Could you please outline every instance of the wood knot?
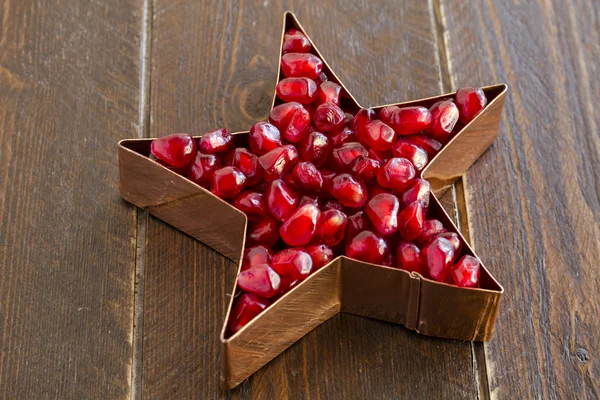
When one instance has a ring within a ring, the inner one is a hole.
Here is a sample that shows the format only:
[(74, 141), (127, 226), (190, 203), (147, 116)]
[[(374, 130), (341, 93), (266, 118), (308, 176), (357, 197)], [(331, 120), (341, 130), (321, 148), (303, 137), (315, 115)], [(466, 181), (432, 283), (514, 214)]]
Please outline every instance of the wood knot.
[(587, 350), (583, 348), (577, 348), (575, 354), (575, 356), (578, 362), (584, 364), (588, 362), (590, 358), (590, 356)]

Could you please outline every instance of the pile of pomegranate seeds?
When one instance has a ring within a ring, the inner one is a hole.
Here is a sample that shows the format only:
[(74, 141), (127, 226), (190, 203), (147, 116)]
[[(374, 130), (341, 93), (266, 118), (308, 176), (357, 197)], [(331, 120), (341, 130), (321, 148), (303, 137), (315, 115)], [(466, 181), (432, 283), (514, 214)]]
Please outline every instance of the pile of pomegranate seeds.
[(417, 273), (437, 281), (464, 287), (479, 287), (480, 264), (476, 258), (461, 254), (462, 244), (458, 234), (448, 231), (440, 221), (428, 215), (430, 184), (418, 177), (419, 173), (453, 135), (483, 110), (488, 101), (480, 88), (460, 88), (456, 95), (433, 104), (430, 108), (387, 106), (377, 112), (371, 109), (356, 110), (343, 103), (348, 96), (340, 85), (329, 80), (323, 69), (323, 62), (312, 50), (311, 43), (302, 32), (291, 28), (284, 36), (281, 69), (284, 76), (277, 85), (276, 92), (281, 103), (272, 109), (267, 122), (259, 122), (250, 129), (246, 146), (236, 148), (236, 139), (225, 129), (216, 129), (205, 133), (197, 142), (188, 134), (176, 134), (153, 140), (150, 158), (188, 178), (244, 212), (250, 221), (238, 284), (240, 291), (229, 322), (230, 333), (235, 333), (292, 288), (339, 255)]

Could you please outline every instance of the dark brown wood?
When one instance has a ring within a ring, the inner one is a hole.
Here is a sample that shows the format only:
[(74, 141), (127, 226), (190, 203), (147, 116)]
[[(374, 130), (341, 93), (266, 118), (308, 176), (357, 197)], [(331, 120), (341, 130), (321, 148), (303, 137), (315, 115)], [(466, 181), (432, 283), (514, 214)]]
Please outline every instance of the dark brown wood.
[(136, 210), (119, 199), (116, 143), (121, 137), (136, 137), (138, 120), (141, 0), (97, 2), (5, 0), (0, 4), (0, 397), (9, 399), (84, 398), (126, 399), (130, 396), (136, 232), (135, 228)]
[(503, 129), (495, 144), (466, 175), (465, 183), (470, 232), (475, 247), (490, 270), (506, 289), (494, 340), (484, 348), (491, 398), (600, 398), (600, 280), (598, 272), (600, 203), (598, 191), (600, 117), (595, 110), (600, 94), (598, 61), (600, 57), (597, 3), (580, 1), (476, 2), (459, 2), (443, 0), (439, 8), (446, 33), (447, 54), (452, 87), (503, 80), (510, 86)]

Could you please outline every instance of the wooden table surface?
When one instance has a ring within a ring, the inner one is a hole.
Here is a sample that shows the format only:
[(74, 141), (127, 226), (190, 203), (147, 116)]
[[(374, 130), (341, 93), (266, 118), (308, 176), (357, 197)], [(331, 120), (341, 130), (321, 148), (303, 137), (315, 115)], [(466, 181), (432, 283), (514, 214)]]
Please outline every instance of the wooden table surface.
[[(0, 397), (11, 399), (78, 399), (283, 398), (380, 399), (407, 398), (600, 399), (600, 116), (600, 7), (598, 2), (581, 0), (385, 1), (296, 1), (88, 0), (0, 0)], [(293, 9), (326, 58), (361, 103), (375, 105), (437, 95), (465, 85), (509, 84), (506, 107), (497, 141), (443, 200), (488, 267), (506, 289), (492, 342), (485, 344), (427, 338), (395, 325), (342, 314), (317, 328), (233, 391), (224, 393), (219, 387), (219, 336), (236, 270), (235, 265), (207, 247), (119, 199), (116, 145), (121, 138), (153, 137), (175, 132), (200, 133), (216, 125), (243, 131), (267, 115), (274, 86), (282, 12)]]

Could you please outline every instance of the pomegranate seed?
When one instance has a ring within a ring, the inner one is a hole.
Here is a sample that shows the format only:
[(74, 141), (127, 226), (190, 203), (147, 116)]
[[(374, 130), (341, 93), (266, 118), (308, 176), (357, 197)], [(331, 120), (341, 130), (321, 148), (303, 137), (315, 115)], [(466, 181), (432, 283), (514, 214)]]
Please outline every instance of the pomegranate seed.
[(300, 281), (291, 277), (285, 276), (281, 276), (280, 290), (279, 291), (277, 297), (283, 296), (285, 294), (298, 284)]
[(373, 225), (382, 235), (389, 235), (395, 232), (398, 228), (398, 218), (399, 206), (400, 206), (398, 198), (391, 194), (383, 193), (375, 196), (366, 204), (365, 211)]
[(366, 125), (363, 131), (363, 139), (366, 145), (377, 151), (383, 151), (391, 149), (395, 138), (395, 134), (394, 130), (380, 120), (373, 120)]
[(282, 132), (285, 139), (293, 143), (297, 143), (305, 137), (308, 132), (311, 122), (310, 113), (306, 110), (302, 104), (295, 102), (284, 103), (277, 106), (272, 109), (269, 116), (269, 122)]
[(318, 129), (324, 132), (330, 132), (334, 131), (338, 129), (342, 126), (344, 122), (345, 116), (344, 112), (335, 104), (331, 102), (327, 102), (319, 105), (316, 109), (313, 115), (313, 122)]
[(306, 251), (310, 256), (313, 262), (313, 269), (316, 270), (321, 268), (333, 260), (334, 254), (331, 248), (323, 244), (317, 244), (315, 245), (310, 245), (305, 248)]
[(371, 182), (368, 187), (369, 198), (372, 198), (382, 193), (394, 194), (394, 192), (392, 189), (383, 187), (379, 185), (379, 184), (375, 182)]
[(325, 135), (317, 131), (312, 131), (301, 141), (298, 148), (300, 160), (312, 162), (315, 166), (320, 167), (324, 164), (331, 153), (332, 149), (329, 138)]
[(312, 272), (313, 264), (310, 255), (302, 249), (296, 248), (290, 248), (281, 251), (273, 256), (272, 261), (272, 267), (276, 272), (282, 276), (289, 277), (296, 280), (301, 280), (306, 278)]
[(389, 246), (385, 239), (370, 231), (362, 231), (353, 238), (346, 247), (346, 255), (357, 260), (377, 264), (381, 264), (388, 258), (389, 252)]
[(323, 180), (323, 185), (321, 195), (331, 194), (330, 193), (330, 192), (333, 182), (333, 180), (337, 174), (333, 171), (329, 170), (325, 168), (320, 169), (320, 171)]
[(459, 111), (455, 104), (450, 100), (444, 100), (434, 104), (430, 109), (432, 120), (431, 124), (426, 131), (430, 137), (442, 143), (446, 141), (452, 132), (459, 117)]
[(308, 38), (300, 31), (296, 29), (289, 29), (284, 35), (282, 50), (283, 53), (306, 53), (310, 52), (312, 47)]
[(331, 200), (324, 201), (321, 207), (323, 211), (332, 210), (336, 210), (343, 211), (344, 207), (338, 201), (329, 199)]
[(235, 207), (246, 214), (249, 220), (257, 220), (270, 216), (269, 212), (264, 194), (252, 191), (243, 191), (233, 199), (232, 204)]
[(231, 312), (229, 323), (229, 328), (233, 334), (234, 334), (251, 321), (272, 303), (269, 300), (251, 293), (243, 293), (239, 298)]
[(396, 109), (392, 112), (389, 118), (389, 126), (399, 135), (410, 135), (424, 130), (428, 128), (432, 122), (432, 114), (427, 108), (419, 106), (410, 106)]
[(196, 153), (196, 144), (192, 136), (185, 134), (173, 134), (171, 135), (155, 139), (151, 142), (151, 154), (161, 161), (172, 167), (177, 168), (185, 167), (194, 160)]
[(372, 227), (369, 219), (365, 212), (359, 211), (349, 216), (348, 219), (346, 235), (346, 244), (351, 240), (359, 233), (366, 230), (371, 230)]
[(221, 163), (215, 155), (203, 154), (198, 152), (195, 157), (187, 173), (187, 178), (199, 185), (205, 188), (209, 187), (214, 172), (221, 167)]
[(394, 189), (399, 191), (404, 190), (415, 176), (415, 170), (412, 164), (409, 160), (402, 158), (391, 158), (378, 170), (377, 181), (381, 186)]
[(299, 203), (299, 196), (295, 189), (294, 189), (283, 181), (278, 179), (272, 182), (271, 183), (266, 192), (267, 205), (269, 210), (274, 217), (280, 221), (284, 221), (292, 215), (296, 209)]
[(238, 285), (242, 290), (267, 298), (274, 297), (278, 292), (280, 284), (280, 276), (267, 264), (260, 264), (240, 272), (238, 276)]
[(441, 233), (440, 233), (435, 236), (436, 238), (441, 237), (442, 237), (448, 240), (452, 244), (455, 251), (455, 256), (459, 255), (462, 248), (462, 242), (458, 234), (454, 232), (443, 232)]
[(317, 195), (315, 194), (304, 194), (300, 199), (299, 203), (299, 207), (300, 207), (306, 204), (312, 204), (318, 207), (319, 205), (319, 199)]
[(399, 110), (399, 106), (387, 106), (378, 111), (378, 118), (385, 123), (389, 125), (391, 118), (392, 114), (398, 110)]
[(215, 195), (223, 199), (229, 199), (234, 197), (240, 193), (246, 184), (247, 178), (239, 169), (231, 166), (226, 166), (215, 171), (212, 178), (210, 190)]
[(411, 272), (416, 272), (422, 275), (426, 276), (426, 272), (425, 265), (422, 255), (421, 250), (415, 244), (407, 242), (401, 242), (398, 247), (397, 254), (397, 264), (398, 268)]
[(364, 137), (364, 132), (368, 123), (375, 118), (375, 112), (371, 109), (360, 109), (356, 114), (353, 119), (352, 124), (353, 129), (359, 140), (362, 142)]
[(345, 143), (350, 142), (356, 142), (357, 140), (356, 136), (351, 128), (347, 127), (343, 127), (336, 132), (332, 133), (329, 137), (331, 142), (334, 147), (338, 147)]
[(314, 98), (316, 90), (316, 85), (314, 81), (308, 78), (303, 77), (301, 78), (287, 78), (280, 80), (276, 87), (276, 92), (279, 98), (285, 102), (298, 102), (304, 104), (310, 104)]
[(328, 81), (328, 79), (327, 75), (323, 72), (321, 72), (316, 80), (316, 83), (319, 85), (323, 83)]
[(319, 242), (331, 247), (335, 246), (341, 242), (346, 231), (347, 221), (347, 216), (342, 211), (335, 209), (330, 209), (323, 212), (319, 221), (319, 226), (317, 236)]
[(280, 132), (275, 126), (267, 122), (258, 122), (250, 129), (249, 136), (249, 144), (251, 149), (256, 155), (260, 156), (265, 154), (272, 150), (281, 146)]
[(286, 173), (280, 178), (291, 187), (297, 190), (299, 190), (299, 188), (297, 186), (292, 173), (290, 172)]
[(427, 153), (428, 159), (432, 159), (442, 147), (442, 143), (441, 143), (434, 139), (421, 135), (415, 135), (408, 137), (398, 140), (401, 141), (407, 141), (423, 149)]
[(193, 162), (183, 167), (176, 168), (169, 165), (163, 161), (159, 159), (152, 154), (151, 154), (147, 157), (151, 160), (156, 162), (162, 166), (180, 175), (186, 176), (188, 173), (190, 168), (193, 163)]
[(241, 270), (245, 270), (256, 265), (263, 264), (271, 264), (272, 253), (270, 249), (262, 245), (256, 245), (247, 248), (244, 252), (244, 255), (242, 261), (242, 266)]
[(455, 284), (460, 287), (479, 287), (480, 273), (480, 262), (475, 257), (468, 255), (464, 255), (451, 269), (450, 274)]
[(421, 233), (415, 241), (421, 246), (427, 245), (435, 236), (439, 234), (447, 231), (444, 226), (439, 220), (435, 219), (427, 219), (423, 224), (423, 229)]
[(368, 156), (373, 159), (378, 161), (382, 164), (386, 162), (389, 159), (393, 157), (393, 155), (391, 151), (377, 151), (371, 148), (368, 151)]
[(323, 185), (323, 179), (319, 171), (313, 163), (307, 162), (298, 162), (295, 166), (292, 173), (293, 173), (294, 181), (299, 188), (310, 191), (314, 191), (316, 192), (320, 191)]
[(339, 172), (349, 171), (351, 163), (360, 155), (364, 156), (368, 156), (368, 152), (360, 143), (354, 142), (348, 142), (337, 148), (333, 149), (331, 158), (330, 159), (331, 168)]
[(204, 133), (198, 142), (199, 151), (205, 154), (224, 154), (230, 152), (234, 147), (235, 143), (233, 137), (227, 129), (223, 128), (219, 128)]
[(258, 157), (253, 153), (247, 149), (243, 148), (237, 148), (227, 156), (226, 164), (238, 168), (247, 178), (247, 186), (251, 186), (259, 182), (262, 176), (262, 170), (259, 168)]
[(347, 207), (362, 207), (368, 199), (368, 192), (363, 182), (349, 174), (344, 173), (336, 176), (332, 181), (332, 184), (330, 190), (331, 195), (339, 201), (343, 205)]
[(273, 218), (266, 218), (261, 220), (253, 222), (249, 225), (247, 235), (247, 244), (251, 245), (262, 244), (269, 248), (274, 246), (279, 239), (279, 228), (277, 220)]
[(354, 159), (351, 165), (351, 171), (353, 172), (362, 179), (366, 182), (374, 178), (377, 174), (381, 166), (381, 162), (361, 155)]
[(283, 74), (286, 78), (303, 77), (314, 79), (318, 78), (322, 70), (323, 64), (322, 60), (318, 57), (309, 53), (285, 53), (281, 59), (281, 69)]
[(428, 156), (426, 151), (422, 148), (412, 143), (402, 140), (398, 140), (394, 145), (393, 149), (393, 153), (394, 157), (403, 158), (408, 159), (414, 166), (416, 171), (421, 171), (426, 165), (428, 161)]
[(406, 240), (413, 240), (418, 237), (422, 232), (424, 223), (426, 206), (422, 201), (415, 201), (402, 210), (398, 216), (398, 229), (402, 237)]
[(290, 171), (298, 159), (298, 153), (296, 149), (293, 145), (284, 145), (284, 146), (276, 148), (259, 157), (258, 161), (264, 172), (263, 177), (266, 181), (272, 181), (279, 178), (286, 173)]
[(340, 95), (342, 87), (336, 83), (329, 81), (327, 81), (322, 83), (318, 86), (314, 102), (318, 105), (328, 102), (334, 103), (339, 106), (340, 102)]
[(444, 238), (436, 238), (424, 248), (423, 252), (427, 266), (428, 273), (431, 278), (442, 283), (447, 278), (455, 253), (454, 248), (451, 242)]
[(466, 125), (472, 120), (484, 109), (487, 104), (487, 99), (482, 89), (474, 87), (465, 87), (460, 89), (456, 92), (455, 99), (459, 114), (460, 122)]
[(280, 235), (284, 242), (291, 246), (302, 246), (310, 242), (315, 234), (317, 223), (321, 214), (320, 210), (314, 204), (306, 204), (296, 210), (285, 222), (280, 229)]
[(401, 195), (401, 203), (404, 208), (415, 201), (422, 201), (426, 208), (429, 204), (430, 194), (430, 184), (425, 180), (420, 178), (416, 178), (407, 188), (405, 192)]

